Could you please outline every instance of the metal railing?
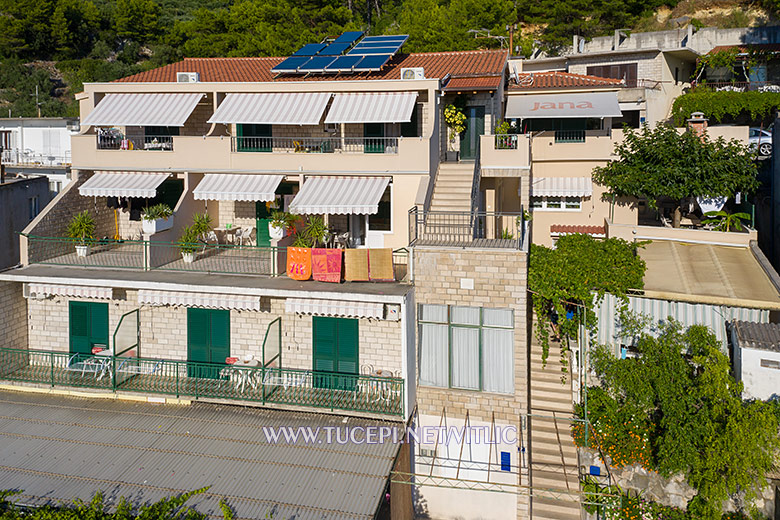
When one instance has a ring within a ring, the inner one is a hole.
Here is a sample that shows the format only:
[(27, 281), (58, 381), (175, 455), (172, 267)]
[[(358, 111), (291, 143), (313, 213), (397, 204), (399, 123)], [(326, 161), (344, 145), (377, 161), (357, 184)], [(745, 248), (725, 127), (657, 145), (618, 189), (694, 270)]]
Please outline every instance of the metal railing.
[(724, 91), (743, 92), (748, 91), (771, 92), (780, 92), (780, 82), (774, 81), (733, 81), (715, 82), (701, 81), (692, 86), (695, 89), (702, 89), (718, 91)]
[(399, 137), (366, 137), (362, 138), (348, 137), (344, 138), (334, 137), (231, 137), (231, 151), (236, 152), (289, 153), (316, 153), (320, 154), (335, 153), (348, 153), (361, 154), (365, 153), (388, 154), (397, 154)]
[(17, 148), (3, 150), (0, 156), (0, 163), (11, 165), (40, 166), (67, 166), (71, 164), (72, 159), (69, 151), (64, 155), (53, 155), (29, 150), (25, 151)]
[(133, 357), (105, 356), (36, 350), (0, 348), (0, 380), (42, 384), (54, 387), (77, 387), (182, 397), (222, 399), (332, 410), (342, 410), (400, 417), (404, 416), (404, 380), (400, 378), (338, 373), (274, 367), (243, 368), (223, 364)]
[(586, 130), (556, 130), (554, 139), (556, 143), (584, 143), (586, 139)]
[(410, 246), (473, 247), (513, 249), (522, 249), (526, 231), (522, 213), (467, 212), (420, 211), (415, 206), (409, 210), (409, 224)]
[(185, 259), (180, 247), (177, 243), (163, 242), (149, 242), (145, 243), (149, 251), (148, 258), (149, 269), (173, 271), (243, 274), (252, 274), (270, 276), (277, 276), (284, 273), (286, 266), (286, 248), (232, 244), (205, 243), (201, 242), (193, 245), (194, 249), (192, 259)]
[(499, 150), (514, 150), (518, 148), (518, 135), (514, 134), (496, 134), (494, 138), (494, 149)]
[(70, 266), (126, 268), (146, 269), (146, 243), (142, 241), (101, 239), (86, 241), (87, 251), (85, 256), (80, 256), (76, 246), (81, 246), (81, 240), (63, 237), (43, 237), (28, 235), (28, 261), (31, 263)]
[(142, 150), (173, 151), (173, 136), (167, 135), (122, 136), (118, 135), (105, 135), (97, 134), (97, 150)]

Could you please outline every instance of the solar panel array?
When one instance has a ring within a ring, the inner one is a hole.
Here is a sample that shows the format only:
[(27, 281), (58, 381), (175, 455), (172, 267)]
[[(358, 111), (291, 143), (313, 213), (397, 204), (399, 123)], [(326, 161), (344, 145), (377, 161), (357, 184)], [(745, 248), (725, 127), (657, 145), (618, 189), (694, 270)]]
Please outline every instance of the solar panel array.
[(364, 33), (360, 31), (352, 31), (344, 33), (330, 43), (307, 44), (272, 69), (274, 73), (302, 74), (317, 73), (342, 73), (379, 71), (401, 48), (408, 38), (408, 35), (369, 36), (359, 40)]

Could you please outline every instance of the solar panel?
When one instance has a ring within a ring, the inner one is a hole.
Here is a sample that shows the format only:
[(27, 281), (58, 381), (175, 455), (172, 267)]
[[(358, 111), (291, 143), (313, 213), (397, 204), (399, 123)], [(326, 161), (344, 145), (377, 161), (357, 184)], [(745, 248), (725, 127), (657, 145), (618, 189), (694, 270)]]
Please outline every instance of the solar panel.
[(351, 46), (351, 43), (336, 43), (334, 42), (327, 46), (324, 50), (320, 51), (319, 55), (322, 56), (324, 55), (329, 56), (336, 56), (340, 55)]
[(361, 55), (351, 55), (338, 56), (335, 61), (325, 67), (325, 72), (351, 72), (356, 65), (365, 58)]
[(384, 54), (382, 55), (372, 55), (364, 56), (358, 65), (353, 69), (355, 72), (370, 71), (378, 71), (389, 61), (392, 56), (391, 54)]
[(387, 54), (391, 55), (396, 53), (398, 49), (397, 47), (362, 47), (360, 48), (356, 48), (350, 51), (348, 54), (355, 55), (360, 55)]
[(332, 63), (337, 58), (334, 56), (314, 56), (304, 65), (299, 68), (299, 72), (324, 72), (326, 66)]
[(362, 41), (356, 45), (355, 44), (355, 48), (376, 48), (383, 47), (396, 48), (400, 47), (401, 43), (396, 41), (386, 41), (366, 42)]
[(291, 56), (283, 61), (278, 65), (271, 69), (271, 72), (277, 73), (284, 72), (290, 73), (297, 72), (298, 68), (308, 62), (311, 58), (307, 56)]
[(307, 44), (297, 51), (291, 55), (294, 56), (313, 56), (318, 54), (322, 50), (327, 47), (327, 44)]
[(334, 40), (334, 43), (348, 43), (350, 44), (356, 41), (363, 35), (363, 31), (350, 31), (342, 34)]
[(404, 42), (408, 39), (408, 35), (385, 35), (381, 36), (370, 36), (363, 39), (360, 43), (383, 42)]

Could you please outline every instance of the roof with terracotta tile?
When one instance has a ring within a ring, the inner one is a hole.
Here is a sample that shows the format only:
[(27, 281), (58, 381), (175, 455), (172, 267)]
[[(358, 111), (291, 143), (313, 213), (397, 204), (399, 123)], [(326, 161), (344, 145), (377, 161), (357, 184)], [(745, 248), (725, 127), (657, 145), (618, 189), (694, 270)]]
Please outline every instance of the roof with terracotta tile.
[(503, 74), (508, 54), (508, 50), (483, 50), (481, 51), (465, 51), (409, 54), (397, 54), (381, 71), (350, 74), (319, 74), (307, 76), (288, 74), (276, 76), (270, 70), (286, 58), (282, 57), (216, 58), (186, 58), (182, 61), (116, 80), (120, 82), (176, 82), (176, 72), (198, 72), (201, 82), (251, 82), (341, 80), (400, 80), (401, 68), (414, 67), (422, 67), (426, 78), (443, 78), (448, 74), (457, 77), (499, 76)]
[(575, 233), (594, 235), (605, 235), (606, 231), (604, 226), (571, 225), (552, 224), (550, 227), (550, 233), (567, 234), (577, 234)]
[(494, 75), (492, 76), (479, 76), (457, 77), (452, 77), (446, 84), (442, 90), (450, 92), (454, 91), (497, 90), (500, 86), (503, 79), (503, 75)]
[(764, 44), (733, 45), (716, 46), (707, 54), (712, 54), (733, 49), (737, 49), (741, 53), (747, 53), (751, 51), (775, 53), (780, 52), (780, 44), (774, 43), (768, 43)]
[(608, 78), (557, 71), (544, 72), (519, 73), (519, 83), (513, 79), (510, 83), (509, 88), (511, 90), (563, 89), (570, 88), (586, 88), (600, 87), (611, 88), (622, 86), (622, 80), (618, 79)]

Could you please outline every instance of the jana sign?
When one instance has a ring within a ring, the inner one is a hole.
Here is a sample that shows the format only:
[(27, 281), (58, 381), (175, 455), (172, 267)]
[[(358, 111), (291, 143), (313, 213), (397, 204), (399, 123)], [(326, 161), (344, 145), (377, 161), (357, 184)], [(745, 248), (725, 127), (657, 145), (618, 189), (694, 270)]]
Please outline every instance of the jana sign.
[(544, 118), (590, 118), (621, 117), (622, 114), (619, 105), (616, 92), (593, 92), (591, 93), (539, 94), (531, 95), (512, 95), (507, 99), (506, 118), (510, 119), (517, 118), (523, 119)]
[(542, 103), (538, 102), (534, 103), (530, 111), (535, 112), (541, 110), (564, 110), (568, 109), (572, 110), (579, 109), (594, 109), (592, 102), (587, 101), (576, 103), (572, 102), (558, 102), (560, 103), (546, 102)]

